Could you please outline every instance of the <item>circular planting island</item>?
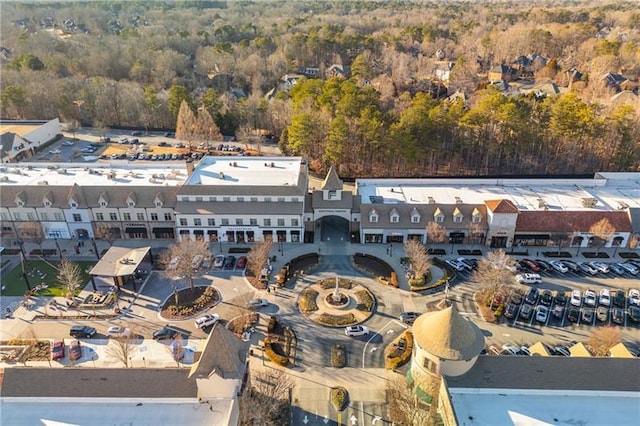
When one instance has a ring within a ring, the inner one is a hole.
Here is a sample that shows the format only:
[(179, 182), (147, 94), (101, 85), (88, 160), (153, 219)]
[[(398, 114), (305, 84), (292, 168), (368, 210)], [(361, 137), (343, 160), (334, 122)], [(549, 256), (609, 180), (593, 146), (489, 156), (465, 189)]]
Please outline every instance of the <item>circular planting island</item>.
[(189, 318), (194, 316), (217, 305), (221, 300), (221, 296), (218, 290), (210, 286), (196, 286), (193, 290), (189, 288), (179, 290), (177, 293), (177, 304), (176, 301), (176, 294), (172, 294), (164, 303), (160, 313), (163, 318), (173, 320), (180, 320)]
[(360, 323), (368, 319), (373, 313), (376, 302), (374, 295), (362, 284), (349, 279), (338, 279), (332, 278), (319, 281), (308, 286), (301, 292), (297, 302), (300, 312), (312, 321), (318, 324), (330, 327), (343, 327)]

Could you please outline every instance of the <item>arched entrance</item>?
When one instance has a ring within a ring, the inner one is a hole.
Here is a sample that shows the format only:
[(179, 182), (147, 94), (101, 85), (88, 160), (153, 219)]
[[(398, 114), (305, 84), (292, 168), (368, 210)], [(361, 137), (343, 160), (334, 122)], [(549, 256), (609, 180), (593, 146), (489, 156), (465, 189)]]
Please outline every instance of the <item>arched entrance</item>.
[(348, 243), (350, 241), (349, 236), (350, 225), (347, 219), (337, 216), (324, 216), (316, 221), (316, 226), (320, 236), (320, 240), (324, 242)]

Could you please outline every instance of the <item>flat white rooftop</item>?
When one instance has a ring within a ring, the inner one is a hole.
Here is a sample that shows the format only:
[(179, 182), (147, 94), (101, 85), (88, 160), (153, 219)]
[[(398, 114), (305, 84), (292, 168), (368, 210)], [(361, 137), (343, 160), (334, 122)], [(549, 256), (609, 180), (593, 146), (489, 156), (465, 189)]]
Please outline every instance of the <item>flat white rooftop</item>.
[(294, 187), (298, 185), (303, 160), (299, 157), (229, 157), (205, 156), (198, 164), (186, 183), (188, 185), (245, 186), (287, 186)]
[[(428, 204), (430, 199), (439, 204), (455, 204), (458, 199), (467, 204), (482, 204), (485, 200), (504, 199), (512, 201), (517, 208), (523, 211), (548, 210), (554, 211), (575, 210), (616, 210), (628, 207), (640, 208), (640, 173), (624, 173), (619, 176), (613, 173), (606, 173), (606, 178), (594, 179), (359, 179), (356, 183), (356, 190), (361, 195), (363, 205), (375, 202), (390, 204)], [(596, 204), (586, 207), (583, 204), (583, 199), (594, 199)]]
[(605, 392), (601, 391), (581, 392), (551, 392), (543, 394), (533, 391), (520, 392), (509, 389), (493, 389), (489, 392), (481, 393), (474, 389), (457, 389), (449, 389), (452, 402), (459, 424), (467, 426), (520, 425), (519, 426), (599, 425), (636, 426), (640, 417), (640, 394), (629, 392)]
[(153, 164), (138, 165), (115, 161), (110, 164), (94, 164), (90, 165), (75, 163), (25, 163), (7, 164), (0, 166), (0, 186), (11, 185), (21, 186), (38, 185), (48, 185), (71, 186), (77, 183), (82, 186), (127, 186), (131, 185), (142, 186), (146, 185), (153, 186), (178, 186), (183, 184), (187, 177), (186, 165), (182, 164), (159, 165)]

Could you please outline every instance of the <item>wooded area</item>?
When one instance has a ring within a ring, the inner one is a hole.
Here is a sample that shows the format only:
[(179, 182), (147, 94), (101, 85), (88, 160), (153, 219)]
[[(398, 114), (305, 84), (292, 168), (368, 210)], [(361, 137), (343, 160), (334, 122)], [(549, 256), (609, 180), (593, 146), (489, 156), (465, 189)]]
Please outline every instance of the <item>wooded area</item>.
[[(71, 3), (1, 3), (2, 118), (45, 119), (56, 117), (75, 125), (92, 126), (107, 132), (109, 127), (174, 129), (183, 100), (204, 123), (212, 118), (216, 126), (206, 125), (212, 134), (236, 135), (240, 141), (266, 134), (280, 135), (280, 146), (285, 152), (307, 157), (312, 168), (321, 172), (335, 163), (342, 177), (514, 174), (592, 173), (597, 170), (622, 171), (638, 170), (640, 162), (638, 79), (640, 72), (640, 13), (637, 2), (597, 1), (587, 2), (554, 1), (536, 2), (316, 2), (114, 1)], [(534, 89), (515, 93), (522, 80)], [(185, 129), (195, 118), (186, 117), (179, 124)]]

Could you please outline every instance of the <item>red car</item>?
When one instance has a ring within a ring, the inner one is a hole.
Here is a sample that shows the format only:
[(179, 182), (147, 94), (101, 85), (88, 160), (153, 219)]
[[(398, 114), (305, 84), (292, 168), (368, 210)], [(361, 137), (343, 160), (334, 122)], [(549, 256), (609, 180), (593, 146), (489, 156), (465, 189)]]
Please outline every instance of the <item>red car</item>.
[(82, 356), (82, 349), (78, 340), (75, 340), (71, 342), (70, 346), (69, 357), (71, 361), (79, 360)]
[(51, 359), (54, 360), (64, 358), (65, 354), (65, 345), (63, 341), (56, 341), (52, 343), (51, 348)]
[(238, 258), (238, 260), (236, 266), (239, 269), (244, 269), (246, 266), (247, 261), (247, 257), (246, 256), (242, 256)]

